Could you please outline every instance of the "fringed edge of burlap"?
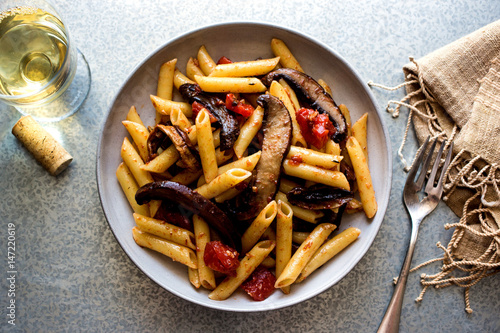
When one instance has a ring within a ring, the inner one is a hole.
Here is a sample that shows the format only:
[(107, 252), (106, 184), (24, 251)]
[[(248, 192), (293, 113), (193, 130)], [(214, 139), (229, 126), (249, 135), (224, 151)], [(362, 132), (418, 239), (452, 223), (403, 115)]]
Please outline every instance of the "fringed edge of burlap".
[[(447, 247), (438, 242), (437, 247), (443, 250), (444, 256), (426, 261), (416, 266), (409, 271), (413, 272), (431, 263), (442, 262), (441, 270), (434, 275), (421, 274), (422, 291), (415, 301), (420, 302), (429, 287), (442, 288), (454, 285), (464, 288), (465, 312), (473, 313), (470, 303), (470, 288), (475, 285), (484, 278), (500, 272), (500, 228), (494, 229), (488, 221), (491, 216), (491, 208), (500, 206), (500, 166), (494, 163), (490, 164), (486, 162), (479, 156), (473, 156), (464, 150), (456, 153), (446, 172), (444, 183), (444, 202), (459, 188), (466, 188), (475, 192), (464, 204), (461, 218), (458, 223), (444, 225), (445, 230), (455, 228)], [(409, 112), (403, 139), (397, 153), (407, 173), (411, 167), (404, 156), (403, 151), (412, 123), (414, 115), (426, 121), (428, 130), (432, 137), (441, 140), (446, 140), (446, 150), (459, 132), (459, 128), (455, 124), (449, 136), (443, 129), (433, 108), (432, 104), (437, 102), (426, 87), (416, 61), (410, 57), (410, 61), (415, 64), (417, 75), (409, 74), (405, 82), (395, 87), (389, 87), (371, 82), (367, 85), (393, 91), (412, 85), (418, 88), (406, 94), (401, 100), (389, 100), (386, 109), (396, 119), (399, 115), (402, 108), (406, 108)], [(470, 232), (480, 237), (491, 237), (490, 245), (484, 253), (474, 260), (466, 260), (457, 258), (454, 252), (466, 231)], [(472, 219), (481, 221), (481, 231), (471, 228), (469, 223)], [(495, 201), (486, 201), (486, 195), (489, 191), (497, 197)], [(470, 207), (472, 202), (480, 198), (480, 202), (477, 208)], [(420, 95), (424, 97), (412, 103), (411, 99)], [(443, 157), (441, 164), (445, 163)]]

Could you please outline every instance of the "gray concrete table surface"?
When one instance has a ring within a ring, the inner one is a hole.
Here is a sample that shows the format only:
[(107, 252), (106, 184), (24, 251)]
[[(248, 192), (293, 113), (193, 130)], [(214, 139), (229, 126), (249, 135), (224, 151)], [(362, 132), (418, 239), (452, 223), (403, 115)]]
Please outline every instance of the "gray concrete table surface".
[[(334, 49), (354, 67), (365, 81), (396, 85), (403, 81), (402, 67), (411, 55), (418, 58), (500, 18), (500, 1), (431, 1), (265, 1), (131, 1), (73, 1), (53, 0), (71, 30), (74, 40), (89, 62), (93, 79), (89, 97), (78, 113), (56, 124), (46, 125), (74, 157), (74, 163), (57, 178), (51, 176), (35, 161), (9, 131), (20, 116), (14, 109), (0, 106), (0, 156), (1, 268), (0, 299), (2, 331), (49, 332), (63, 331), (176, 332), (375, 332), (392, 294), (392, 278), (397, 275), (403, 261), (409, 237), (410, 224), (400, 197), (405, 176), (396, 153), (406, 122), (406, 111), (396, 120), (384, 111), (387, 100), (403, 97), (403, 91), (389, 93), (378, 89), (373, 90), (389, 132), (393, 150), (393, 182), (390, 205), (378, 235), (366, 255), (344, 279), (316, 297), (297, 305), (274, 311), (255, 313), (221, 312), (190, 303), (169, 293), (147, 278), (128, 258), (116, 241), (105, 219), (98, 196), (95, 171), (98, 135), (113, 97), (132, 69), (151, 52), (170, 39), (193, 29), (214, 23), (234, 21), (255, 21), (279, 24), (308, 34)], [(421, 304), (413, 302), (421, 290), (418, 272), (410, 275), (401, 320), (401, 332), (495, 332), (500, 330), (500, 275), (487, 278), (471, 289), (472, 314), (466, 314), (462, 288), (451, 287), (440, 290), (429, 289)], [(435, 244), (439, 241), (447, 244), (452, 232), (443, 228), (444, 222), (458, 220), (442, 202), (437, 211), (423, 223), (414, 258), (414, 265), (442, 254)], [(16, 327), (8, 324), (7, 223), (16, 225)], [(407, 156), (416, 150), (415, 138), (410, 134)], [(436, 265), (421, 271), (436, 272)]]

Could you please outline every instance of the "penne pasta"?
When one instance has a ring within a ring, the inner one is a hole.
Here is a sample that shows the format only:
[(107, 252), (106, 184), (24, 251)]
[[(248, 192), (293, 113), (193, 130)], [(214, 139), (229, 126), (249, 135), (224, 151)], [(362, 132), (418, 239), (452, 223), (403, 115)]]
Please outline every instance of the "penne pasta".
[(124, 162), (130, 170), (139, 186), (140, 187), (148, 183), (153, 182), (153, 178), (149, 172), (144, 170), (141, 168), (144, 164), (140, 156), (127, 138), (125, 138), (123, 142), (121, 152), (121, 156)]
[[(218, 176), (225, 172), (231, 169), (241, 169), (249, 171), (252, 171), (255, 167), (259, 160), (261, 155), (261, 150), (251, 155), (243, 158), (242, 158), (230, 163), (224, 165), (218, 168)], [(206, 183), (205, 177), (203, 175), (198, 182), (198, 187)], [(219, 161), (219, 159), (217, 164), (221, 164)]]
[(359, 144), (362, 149), (366, 159), (368, 160), (367, 141), (367, 119), (368, 113), (366, 113), (356, 121), (352, 126), (352, 136), (357, 140)]
[(181, 263), (189, 267), (193, 268), (197, 268), (197, 259), (196, 255), (193, 250), (186, 247), (167, 240), (161, 238), (157, 236), (141, 231), (138, 227), (134, 227), (132, 230), (134, 241), (140, 246), (145, 247), (152, 250), (163, 254), (169, 257), (173, 260)]
[(350, 112), (346, 105), (342, 104), (341, 103), (338, 107), (340, 111), (343, 115), (346, 121), (346, 123), (348, 131), (348, 136), (351, 136), (351, 117)]
[(193, 223), (194, 231), (196, 242), (196, 250), (198, 262), (198, 274), (200, 285), (207, 289), (211, 290), (215, 289), (216, 285), (215, 277), (213, 270), (206, 266), (204, 260), (204, 256), (206, 244), (210, 241), (210, 230), (208, 225), (199, 215), (193, 215)]
[(234, 152), (240, 160), (253, 139), (260, 129), (263, 121), (264, 111), (262, 107), (258, 106), (253, 112), (240, 129), (240, 133), (233, 147)]
[(205, 184), (199, 187), (194, 190), (209, 200), (221, 194), (231, 188), (250, 177), (253, 174), (250, 172), (242, 169), (234, 168), (236, 169), (231, 169), (219, 175), (210, 182)]
[(198, 269), (194, 268), (188, 267), (188, 278), (191, 284), (197, 289), (199, 289), (201, 286)]
[(365, 214), (368, 218), (372, 218), (376, 214), (377, 208), (377, 204), (375, 196), (375, 193), (367, 161), (362, 149), (357, 140), (353, 136), (348, 138), (346, 145), (353, 167), (356, 178), (356, 181), (362, 204)]
[(174, 73), (174, 85), (178, 90), (180, 86), (184, 84), (192, 84), (196, 83), (195, 81), (190, 79), (187, 77), (177, 69), (176, 69)]
[(296, 163), (287, 159), (283, 162), (283, 166), (285, 174), (303, 179), (312, 181), (317, 183), (321, 183), (327, 185), (344, 189), (350, 191), (350, 186), (348, 180), (342, 172), (330, 170), (327, 170), (303, 163)]
[(174, 74), (177, 61), (177, 59), (173, 59), (161, 65), (159, 72), (159, 76), (157, 86), (157, 96), (164, 99), (170, 100), (172, 99), (173, 85)]
[(275, 286), (277, 288), (288, 286), (295, 282), (295, 281), (307, 263), (317, 250), (324, 242), (330, 234), (336, 227), (335, 225), (327, 223), (322, 223), (315, 228), (297, 250), (292, 257), (276, 281)]
[(218, 173), (217, 171), (218, 169), (215, 154), (215, 147), (212, 134), (211, 125), (208, 112), (206, 109), (202, 109), (198, 114), (195, 121), (197, 133), (197, 139), (200, 158), (204, 175), (207, 182), (214, 180)]
[(216, 64), (208, 52), (205, 46), (203, 44), (199, 49), (197, 56), (198, 64), (200, 68), (205, 75), (209, 75), (213, 70), (215, 68)]
[(331, 96), (333, 97), (332, 91), (330, 87), (323, 79), (319, 79), (318, 82), (325, 91), (326, 92)]
[(192, 117), (192, 108), (190, 104), (185, 102), (178, 102), (164, 99), (154, 95), (150, 95), (151, 101), (154, 107), (157, 112), (163, 115), (170, 116), (172, 110), (179, 110), (183, 113), (188, 117)]
[(144, 126), (144, 124), (137, 111), (134, 105), (129, 110), (128, 114), (127, 112), (126, 120), (134, 122)]
[[(279, 277), (290, 260), (292, 252), (292, 240), (293, 218), (293, 212), (290, 206), (286, 202), (278, 201), (276, 228), (276, 265), (275, 274)], [(280, 289), (286, 294), (290, 294), (290, 286), (285, 286)]]
[(149, 134), (149, 132), (145, 126), (135, 122), (126, 120), (121, 122), (122, 123), (132, 138), (138, 150), (140, 156), (143, 162), (147, 161), (149, 153), (148, 152), (147, 142)]
[(349, 245), (357, 239), (361, 232), (358, 228), (350, 227), (337, 235), (323, 244), (317, 251), (310, 260), (304, 268), (299, 276), (296, 281), (297, 283), (302, 281), (310, 275), (311, 273), (324, 264)]
[(335, 156), (330, 154), (318, 152), (311, 149), (300, 147), (295, 146), (291, 146), (289, 151), (286, 157), (288, 159), (298, 160), (304, 163), (326, 169), (331, 169), (335, 167), (339, 164), (343, 157), (339, 155)]
[(297, 122), (296, 115), (296, 111), (287, 93), (283, 87), (277, 81), (273, 81), (269, 89), (269, 93), (274, 96), (280, 99), (283, 103), (289, 112), (292, 123), (292, 139), (291, 144), (295, 146), (307, 147), (307, 143), (304, 138), (301, 132), (300, 127)]
[(222, 64), (216, 65), (209, 75), (209, 76), (214, 77), (236, 77), (259, 76), (266, 74), (275, 68), (279, 61), (279, 57), (269, 59), (264, 59), (249, 61), (234, 62), (226, 64)]
[(292, 53), (283, 41), (274, 37), (271, 42), (271, 47), (272, 51), (275, 56), (280, 57), (280, 63), (283, 67), (290, 68), (297, 70), (301, 72), (304, 72), (301, 66)]
[(199, 66), (198, 60), (191, 57), (188, 60), (186, 67), (186, 76), (190, 79), (194, 81), (195, 79), (195, 75), (205, 75)]
[(224, 300), (231, 296), (236, 289), (243, 283), (270, 253), (275, 247), (275, 241), (266, 240), (258, 243), (250, 250), (240, 262), (239, 266), (236, 270), (236, 276), (228, 276), (207, 296), (213, 300)]
[(258, 215), (253, 221), (247, 229), (242, 236), (242, 253), (248, 252), (257, 242), (269, 226), (273, 221), (277, 213), (277, 204), (274, 200), (264, 207)]
[(170, 120), (172, 124), (176, 126), (180, 129), (186, 132), (192, 125), (191, 121), (190, 121), (184, 113), (179, 109), (172, 109), (170, 116)]
[(196, 249), (194, 234), (190, 231), (171, 224), (161, 220), (156, 219), (146, 216), (140, 214), (134, 213), (133, 215), (135, 222), (137, 226), (141, 231), (146, 232), (181, 245), (185, 246), (194, 250)]
[(147, 204), (141, 205), (137, 204), (135, 198), (135, 194), (139, 187), (132, 174), (126, 164), (122, 162), (118, 167), (116, 173), (117, 178), (124, 193), (126, 197), (134, 212), (147, 216), (148, 216), (150, 212)]
[(267, 89), (263, 83), (257, 78), (251, 77), (212, 77), (198, 76), (198, 75), (194, 78), (201, 88), (203, 90), (207, 92), (220, 93), (227, 93), (231, 92), (236, 93), (259, 93), (263, 92)]

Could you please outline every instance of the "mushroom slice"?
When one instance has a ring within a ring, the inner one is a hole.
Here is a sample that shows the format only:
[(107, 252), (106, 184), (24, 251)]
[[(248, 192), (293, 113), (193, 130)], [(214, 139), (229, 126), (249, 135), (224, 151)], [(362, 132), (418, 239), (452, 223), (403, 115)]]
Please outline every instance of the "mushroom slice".
[(291, 204), (307, 209), (312, 209), (316, 210), (321, 209), (329, 209), (344, 205), (352, 199), (352, 193), (343, 189), (332, 187), (320, 184), (316, 184), (308, 188), (302, 187), (296, 187), (287, 193), (287, 198)]
[(176, 203), (198, 215), (204, 219), (207, 223), (216, 230), (226, 244), (241, 252), (241, 236), (237, 231), (228, 216), (212, 202), (188, 187), (178, 183), (169, 181), (152, 182), (141, 187), (136, 193), (135, 197), (138, 204), (144, 204), (152, 200), (168, 200)]
[(229, 113), (225, 106), (225, 102), (216, 96), (207, 94), (196, 84), (185, 83), (179, 87), (179, 91), (183, 97), (191, 103), (197, 102), (201, 104), (214, 115), (221, 127), (221, 132), (220, 136), (221, 140), (220, 145), (220, 149), (224, 151), (232, 148), (239, 134), (239, 126), (236, 118)]
[[(256, 101), (264, 110), (263, 138), (261, 152), (261, 156), (254, 170), (254, 175), (251, 184), (244, 193), (244, 195), (238, 198), (241, 202), (237, 203), (239, 212), (237, 214), (239, 219), (246, 220), (255, 217), (274, 197), (276, 193), (281, 169), (282, 162), (288, 151), (290, 146), (292, 131), (291, 120), (288, 111), (282, 102), (277, 98), (271, 95), (261, 95)], [(241, 212), (242, 208), (247, 211)]]
[(278, 80), (282, 78), (288, 82), (293, 87), (294, 91), (314, 109), (321, 113), (328, 114), (336, 130), (331, 137), (336, 142), (340, 142), (346, 138), (347, 134), (347, 125), (344, 116), (340, 111), (332, 97), (326, 92), (320, 84), (311, 77), (304, 73), (288, 68), (281, 68), (268, 73), (261, 81), (267, 86), (269, 86), (273, 80)]
[[(159, 131), (165, 135), (164, 140), (168, 137), (177, 150), (184, 165), (188, 170), (193, 171), (199, 170), (201, 166), (200, 163), (193, 152), (195, 151), (189, 138), (182, 130), (178, 129), (174, 126), (168, 126), (160, 124), (157, 124), (154, 129), (150, 136), (154, 135), (154, 138), (160, 137)], [(164, 150), (166, 147), (165, 140), (161, 145)], [(150, 147), (148, 137), (148, 148)], [(151, 146), (154, 146), (152, 142)]]

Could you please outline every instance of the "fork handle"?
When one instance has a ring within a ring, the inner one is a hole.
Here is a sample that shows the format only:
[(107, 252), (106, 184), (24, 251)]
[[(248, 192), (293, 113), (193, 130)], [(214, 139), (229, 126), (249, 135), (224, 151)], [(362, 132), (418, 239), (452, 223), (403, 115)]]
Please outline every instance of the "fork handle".
[(413, 221), (409, 247), (402, 267), (390, 302), (377, 332), (378, 333), (391, 333), (399, 332), (399, 327), (402, 305), (409, 271), (417, 238), (419, 223), (421, 221)]

